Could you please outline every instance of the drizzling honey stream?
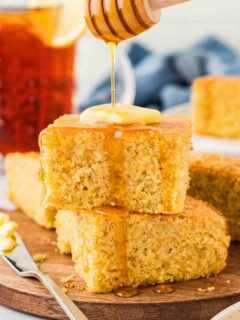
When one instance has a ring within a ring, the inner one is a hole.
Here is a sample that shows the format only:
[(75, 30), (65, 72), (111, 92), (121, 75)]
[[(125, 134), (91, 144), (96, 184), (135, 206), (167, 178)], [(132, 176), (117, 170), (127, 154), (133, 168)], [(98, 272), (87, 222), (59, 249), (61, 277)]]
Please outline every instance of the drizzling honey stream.
[(115, 100), (116, 95), (115, 90), (115, 67), (116, 49), (116, 44), (113, 42), (108, 42), (107, 44), (109, 52), (111, 68), (111, 97), (112, 111), (115, 112), (116, 112)]
[(120, 42), (143, 32), (150, 28), (160, 20), (160, 9), (176, 4), (188, 1), (188, 0), (124, 0), (120, 1), (112, 0), (86, 0), (85, 13), (85, 19), (88, 27), (95, 37), (101, 39), (107, 43), (109, 49), (111, 62), (111, 96), (113, 112), (116, 112), (115, 103), (115, 57), (116, 45)]

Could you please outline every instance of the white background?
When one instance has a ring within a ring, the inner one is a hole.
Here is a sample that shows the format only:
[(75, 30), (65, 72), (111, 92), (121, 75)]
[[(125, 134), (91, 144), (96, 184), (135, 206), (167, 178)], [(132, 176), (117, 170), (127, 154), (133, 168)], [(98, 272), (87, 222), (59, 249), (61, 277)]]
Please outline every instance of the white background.
[[(166, 51), (178, 49), (183, 49), (207, 35), (217, 35), (235, 48), (240, 51), (240, 0), (191, 0), (191, 1), (171, 7), (162, 10), (161, 21), (151, 29), (135, 38), (135, 39), (125, 41), (121, 46), (127, 46), (133, 41), (138, 41), (157, 51)], [(90, 90), (101, 78), (103, 74), (108, 72), (108, 59), (106, 46), (104, 42), (96, 39), (92, 35), (88, 34), (79, 40), (79, 45), (77, 69), (77, 75), (80, 80), (79, 94), (83, 99)]]

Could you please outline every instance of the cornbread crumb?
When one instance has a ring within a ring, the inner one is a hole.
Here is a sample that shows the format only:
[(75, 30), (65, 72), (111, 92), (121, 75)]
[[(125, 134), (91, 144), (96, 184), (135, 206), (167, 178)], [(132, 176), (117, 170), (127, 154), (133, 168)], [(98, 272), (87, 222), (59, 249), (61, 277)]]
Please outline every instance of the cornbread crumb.
[(67, 210), (76, 211), (110, 205), (113, 201), (118, 207), (123, 207), (132, 212), (156, 214), (157, 213), (177, 213), (183, 210), (189, 179), (188, 171), (190, 147), (191, 127), (189, 119), (181, 117), (162, 117), (158, 124), (142, 126), (130, 125), (117, 125), (109, 124), (94, 126), (84, 126), (80, 124), (78, 115), (67, 115), (60, 118), (42, 132), (40, 136), (42, 175), (46, 188), (45, 205), (59, 210)]
[(12, 250), (16, 245), (16, 240), (11, 237), (5, 237), (7, 238), (0, 239), (0, 253), (6, 253)]
[(219, 273), (225, 266), (230, 238), (227, 233), (225, 218), (215, 210), (200, 200), (187, 197), (186, 206), (183, 212), (175, 215), (159, 215), (128, 213), (122, 209), (112, 208), (99, 208), (95, 210), (83, 210), (78, 212), (64, 211), (58, 211), (56, 218), (56, 229), (58, 237), (58, 248), (63, 253), (72, 253), (72, 257), (75, 264), (75, 270), (86, 283), (88, 290), (92, 292), (109, 292), (124, 286), (137, 287), (141, 285), (151, 285), (169, 282), (188, 280)]
[(214, 286), (212, 287), (202, 288), (198, 288), (197, 291), (201, 293), (211, 292), (215, 291), (215, 287)]
[(77, 287), (76, 285), (76, 290), (80, 292), (84, 291), (85, 289), (86, 288), (82, 285), (78, 285)]
[(63, 277), (62, 276), (61, 281), (62, 283), (66, 283), (72, 281), (73, 281), (74, 277), (74, 275), (69, 275), (65, 277)]
[(73, 288), (75, 286), (73, 282), (71, 281), (69, 281), (65, 283), (65, 287), (68, 289)]
[(208, 154), (204, 153), (193, 157), (190, 163), (190, 188), (188, 192), (191, 196), (195, 196), (208, 202), (222, 212), (227, 219), (229, 231), (232, 240), (240, 240), (240, 159), (228, 157), (217, 154)]
[(226, 283), (229, 284), (232, 282), (230, 280), (226, 280)]
[(45, 208), (43, 204), (44, 188), (43, 184), (40, 182), (39, 178), (40, 168), (39, 153), (33, 152), (26, 153), (9, 153), (6, 157), (6, 175), (9, 199), (19, 208), (25, 213), (33, 219), (36, 223), (49, 229), (54, 227), (55, 210), (49, 208)]
[(13, 237), (15, 230), (16, 232), (17, 227), (17, 223), (12, 221), (7, 221), (9, 222), (6, 222), (0, 226), (0, 239), (8, 238), (9, 237)]
[(2, 212), (0, 212), (0, 253), (2, 254), (11, 251), (16, 245), (15, 236), (14, 238), (14, 233), (17, 229), (18, 226), (16, 222), (12, 221), (10, 221), (10, 219), (9, 215)]
[(197, 133), (205, 135), (210, 135), (224, 137), (240, 138), (240, 95), (237, 93), (240, 92), (240, 77), (226, 76), (208, 76), (206, 77), (200, 77), (194, 81), (193, 86), (192, 100), (194, 120), (194, 128)]
[(34, 254), (33, 257), (32, 256), (34, 262), (37, 263), (42, 263), (46, 260), (47, 256), (46, 254), (42, 253), (36, 253), (38, 254)]

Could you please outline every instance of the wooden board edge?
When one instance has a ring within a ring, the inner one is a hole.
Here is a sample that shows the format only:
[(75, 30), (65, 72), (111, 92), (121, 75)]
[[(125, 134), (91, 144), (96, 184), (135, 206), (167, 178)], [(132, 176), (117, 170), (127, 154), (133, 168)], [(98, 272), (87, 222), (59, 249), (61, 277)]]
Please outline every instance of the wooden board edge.
[[(78, 305), (90, 320), (108, 320), (112, 319), (117, 320), (126, 320), (126, 315), (130, 318), (145, 320), (157, 320), (162, 319), (166, 320), (175, 318), (176, 316), (178, 320), (208, 320), (220, 311), (234, 303), (239, 302), (240, 298), (240, 293), (227, 297), (219, 297), (194, 301), (185, 301), (176, 303), (146, 304), (125, 304), (93, 303), (78, 303)], [(35, 295), (33, 300), (33, 295), (28, 294), (0, 285), (0, 304), (13, 309), (26, 313), (42, 317), (59, 320), (66, 320), (68, 319), (53, 298), (48, 299)]]

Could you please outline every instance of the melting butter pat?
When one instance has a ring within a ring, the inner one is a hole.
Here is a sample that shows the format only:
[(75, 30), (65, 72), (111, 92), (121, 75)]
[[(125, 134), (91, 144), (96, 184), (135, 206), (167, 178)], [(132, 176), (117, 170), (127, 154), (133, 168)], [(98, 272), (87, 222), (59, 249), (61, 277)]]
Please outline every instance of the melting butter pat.
[(9, 215), (8, 215), (4, 213), (0, 212), (0, 253), (4, 253), (10, 251), (16, 246), (16, 242), (14, 236), (14, 232), (16, 231), (17, 227), (17, 223), (10, 221)]
[(134, 106), (132, 105), (116, 104), (116, 112), (113, 112), (112, 105), (110, 104), (104, 104), (106, 105), (101, 105), (90, 107), (80, 114), (80, 123), (82, 124), (91, 125), (98, 122), (104, 122), (120, 124), (138, 124), (145, 125), (149, 124), (158, 123), (161, 117), (161, 113), (157, 110)]

